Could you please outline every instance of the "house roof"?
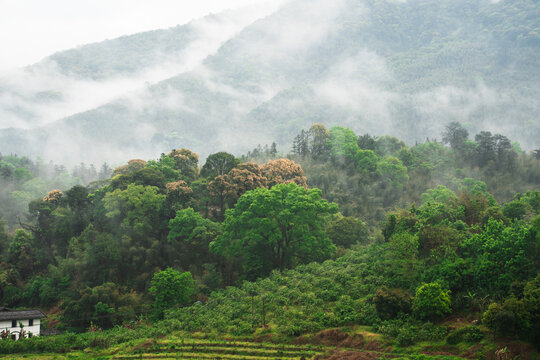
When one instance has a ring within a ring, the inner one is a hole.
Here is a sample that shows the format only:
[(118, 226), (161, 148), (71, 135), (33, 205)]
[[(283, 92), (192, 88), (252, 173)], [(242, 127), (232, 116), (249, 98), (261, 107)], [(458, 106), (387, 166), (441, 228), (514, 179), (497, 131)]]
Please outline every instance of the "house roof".
[(4, 307), (0, 307), (0, 320), (17, 320), (28, 319), (43, 318), (46, 316), (39, 310), (12, 310), (8, 308)]

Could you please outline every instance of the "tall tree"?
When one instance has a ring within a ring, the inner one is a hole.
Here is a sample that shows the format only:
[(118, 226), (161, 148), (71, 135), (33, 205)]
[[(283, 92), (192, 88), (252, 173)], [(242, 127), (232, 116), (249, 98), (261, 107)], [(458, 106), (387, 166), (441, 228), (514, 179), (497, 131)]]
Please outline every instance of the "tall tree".
[(312, 125), (308, 131), (308, 133), (310, 140), (309, 144), (310, 152), (313, 158), (318, 159), (324, 159), (328, 156), (329, 152), (329, 147), (328, 140), (330, 137), (330, 133), (327, 129), (323, 124), (318, 123)]
[(176, 305), (182, 305), (188, 302), (194, 291), (194, 282), (191, 273), (187, 272), (181, 273), (178, 271), (169, 267), (165, 270), (161, 271), (155, 273), (151, 281), (152, 285), (148, 290), (154, 295), (154, 317), (158, 319), (163, 318), (164, 311)]
[(298, 155), (304, 158), (309, 155), (309, 133), (304, 130), (302, 130), (294, 139), (293, 144), (292, 153), (296, 155)]
[(246, 277), (252, 279), (266, 275), (273, 269), (283, 269), (297, 264), (323, 260), (329, 257), (334, 251), (335, 247), (325, 233), (325, 227), (331, 219), (329, 216), (337, 212), (337, 205), (328, 202), (321, 198), (321, 192), (318, 188), (308, 190), (291, 182), (290, 184), (278, 184), (270, 189), (261, 188), (245, 193), (238, 201), (234, 208), (227, 211), (225, 220), (223, 224), (223, 235), (211, 244), (211, 250), (229, 257), (242, 259), (242, 264)]
[(240, 160), (236, 158), (232, 154), (224, 152), (220, 152), (209, 155), (204, 166), (202, 167), (201, 171), (201, 175), (207, 178), (214, 178), (218, 176), (227, 174), (231, 170), (237, 165), (238, 165)]
[(464, 142), (468, 139), (469, 134), (467, 130), (458, 122), (452, 122), (445, 126), (445, 130), (443, 131), (442, 136), (443, 143), (450, 145), (452, 149), (460, 150), (463, 146)]
[(489, 161), (494, 160), (496, 155), (495, 148), (495, 141), (490, 131), (483, 131), (476, 135), (475, 136), (475, 140), (477, 144), (477, 155), (478, 159), (477, 160), (479, 165), (483, 166), (487, 165)]
[(301, 166), (293, 161), (288, 159), (279, 159), (275, 160), (270, 161), (262, 167), (264, 174), (268, 180), (268, 187), (281, 183), (293, 182), (301, 186), (307, 187), (306, 177), (305, 177)]

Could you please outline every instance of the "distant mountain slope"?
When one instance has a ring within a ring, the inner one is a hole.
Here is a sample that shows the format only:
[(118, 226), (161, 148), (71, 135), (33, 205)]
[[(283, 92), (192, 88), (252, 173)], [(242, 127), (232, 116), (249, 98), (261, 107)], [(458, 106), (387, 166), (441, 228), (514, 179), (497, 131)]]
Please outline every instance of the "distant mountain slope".
[(55, 62), (64, 75), (75, 75), (83, 78), (102, 79), (123, 74), (130, 74), (135, 73), (143, 69), (158, 65), (165, 61), (174, 61), (188, 45), (200, 36), (192, 24), (188, 24), (165, 30), (158, 30), (127, 36), (92, 44), (85, 45), (78, 48), (53, 54), (48, 59)]
[(93, 109), (114, 100), (119, 96), (193, 69), (207, 57), (215, 53), (223, 43), (235, 35), (243, 28), (268, 12), (267, 8), (256, 9), (245, 8), (234, 11), (228, 11), (215, 15), (211, 15), (184, 25), (162, 30), (151, 31), (87, 45), (53, 54), (40, 62), (22, 69), (0, 74), (0, 129), (9, 127), (24, 128), (34, 128), (77, 113)]
[[(448, 121), (460, 121), (474, 134), (481, 130), (501, 131), (520, 141), (525, 149), (537, 148), (540, 135), (540, 3), (524, 0), (479, 1), (467, 0), (446, 1), (428, 0), (391, 1), (315, 0), (291, 0), (278, 11), (253, 23), (219, 47), (218, 51), (190, 70), (97, 108), (27, 132), (0, 132), (0, 151), (28, 151), (31, 147), (26, 137), (38, 142), (40, 152), (57, 160), (74, 160), (73, 157), (99, 159), (100, 152), (115, 153), (120, 160), (127, 152), (150, 157), (174, 147), (190, 147), (204, 155), (225, 148), (244, 151), (260, 143), (275, 141), (285, 145), (302, 128), (315, 121), (349, 126), (357, 132), (367, 132), (377, 135), (386, 133), (395, 134), (412, 142), (437, 135)], [(68, 70), (79, 75), (96, 62), (91, 60), (92, 50), (83, 48), (85, 62)], [(91, 72), (100, 76), (114, 70), (117, 65), (113, 60)], [(68, 158), (55, 147), (66, 139), (73, 143)], [(136, 67), (148, 60), (145, 54), (133, 59)], [(88, 148), (100, 149), (94, 155)]]

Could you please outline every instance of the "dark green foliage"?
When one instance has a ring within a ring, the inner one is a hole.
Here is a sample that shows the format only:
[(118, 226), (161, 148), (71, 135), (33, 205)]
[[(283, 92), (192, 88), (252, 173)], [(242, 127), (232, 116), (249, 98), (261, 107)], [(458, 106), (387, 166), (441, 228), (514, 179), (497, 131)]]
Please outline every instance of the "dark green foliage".
[[(358, 137), (349, 129), (336, 127), (329, 131), (318, 123), (303, 135), (308, 146), (301, 166), (306, 170), (309, 188), (292, 183), (266, 188), (268, 181), (289, 180), (277, 165), (292, 166), (300, 179), (302, 168), (287, 158), (267, 163), (266, 168), (253, 163), (241, 164), (228, 171), (226, 190), (237, 193), (224, 197), (223, 208), (228, 208), (224, 223), (211, 185), (237, 159), (226, 153), (214, 154), (217, 162), (198, 175), (198, 156), (187, 149), (175, 150), (156, 161), (133, 160), (119, 169), (109, 185), (75, 186), (63, 193), (54, 191), (31, 202), (23, 231), (0, 231), (0, 286), (4, 305), (49, 309), (60, 305), (59, 326), (81, 331), (93, 324), (107, 328), (150, 312), (153, 293), (154, 304), (153, 319), (163, 318), (181, 330), (226, 333), (241, 336), (250, 335), (264, 324), (281, 336), (296, 336), (336, 326), (369, 325), (392, 338), (398, 346), (409, 346), (420, 341), (442, 340), (447, 330), (422, 321), (443, 319), (453, 311), (485, 313), (485, 324), (497, 334), (533, 341), (538, 338), (537, 278), (540, 253), (540, 193), (523, 179), (534, 179), (534, 157), (519, 152), (514, 184), (496, 185), (497, 199), (490, 194), (495, 180), (509, 175), (497, 161), (512, 162), (511, 149), (503, 136), (491, 136), (495, 161), (477, 168), (480, 151), (464, 155), (470, 142), (465, 139), (457, 150), (432, 141), (410, 147), (393, 137)], [(483, 334), (469, 328), (451, 333), (447, 342), (477, 342)], [(265, 159), (276, 149), (260, 150)], [(188, 306), (195, 296), (205, 303)], [(490, 300), (503, 304), (486, 310)], [(107, 339), (100, 337), (95, 344), (108, 345)], [(244, 279), (260, 279), (236, 287)], [(414, 301), (408, 293), (417, 289)]]
[(62, 305), (64, 311), (63, 318), (69, 328), (80, 331), (88, 328), (92, 323), (100, 327), (108, 328), (127, 320), (134, 320), (137, 313), (148, 311), (148, 307), (142, 302), (142, 297), (133, 291), (129, 292), (125, 289), (113, 283), (106, 283), (92, 288), (87, 287), (70, 294), (64, 301)]
[(450, 122), (445, 128), (442, 139), (445, 144), (449, 144), (453, 149), (461, 150), (463, 146), (469, 135), (468, 131), (458, 122)]
[(484, 334), (482, 332), (479, 327), (472, 325), (474, 326), (468, 326), (464, 327), (451, 331), (446, 339), (446, 342), (451, 345), (455, 345), (462, 342), (476, 343), (480, 341), (484, 338)]
[(214, 154), (209, 155), (204, 165), (201, 170), (201, 176), (208, 178), (214, 178), (220, 175), (225, 175), (237, 165), (240, 163), (240, 160), (236, 158), (231, 154), (224, 152), (219, 152)]
[(409, 346), (421, 341), (436, 341), (442, 339), (447, 335), (447, 328), (442, 326), (437, 326), (429, 322), (423, 323), (419, 323), (407, 317), (404, 317), (393, 320), (389, 320), (383, 321), (373, 327), (377, 332), (395, 339), (396, 346), (404, 347)]
[(400, 313), (409, 313), (411, 309), (412, 299), (408, 291), (400, 289), (389, 289), (385, 287), (381, 287), (375, 294), (373, 301), (377, 310), (377, 313), (380, 318), (386, 320), (395, 318)]
[(2, 306), (10, 307), (14, 307), (18, 305), (21, 300), (23, 296), (23, 291), (19, 288), (15, 286), (9, 285), (5, 287), (4, 287), (2, 291)]
[(338, 214), (326, 230), (328, 236), (335, 245), (350, 248), (354, 244), (367, 242), (367, 231), (366, 224), (359, 219), (352, 217), (344, 217)]

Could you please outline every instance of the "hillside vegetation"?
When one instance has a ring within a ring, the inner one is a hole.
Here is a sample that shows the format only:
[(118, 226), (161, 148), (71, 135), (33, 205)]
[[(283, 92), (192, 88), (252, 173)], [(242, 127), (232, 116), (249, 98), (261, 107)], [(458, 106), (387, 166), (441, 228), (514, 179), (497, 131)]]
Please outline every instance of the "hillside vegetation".
[[(255, 148), (240, 159), (226, 152), (213, 153), (200, 168), (197, 154), (185, 148), (175, 149), (155, 160), (134, 159), (115, 169), (110, 179), (64, 190), (51, 190), (42, 198), (30, 201), (27, 217), (16, 231), (0, 231), (2, 305), (12, 307), (38, 307), (49, 310), (45, 324), (69, 333), (52, 338), (0, 341), (0, 353), (87, 351), (96, 356), (119, 358), (138, 355), (199, 357), (209, 349), (234, 358), (257, 357), (253, 341), (281, 344), (279, 357), (343, 356), (348, 350), (373, 357), (441, 355), (461, 357), (506, 356), (538, 356), (532, 344), (539, 344), (540, 234), (540, 160), (537, 153), (524, 153), (504, 135), (481, 131), (471, 140), (466, 129), (456, 122), (448, 124), (441, 135), (446, 145), (432, 141), (409, 147), (396, 137), (357, 135), (351, 129), (315, 124), (297, 134), (288, 157), (281, 155), (275, 145)], [(209, 341), (203, 351), (199, 345), (184, 345), (199, 337)], [(273, 355), (273, 345), (265, 345), (265, 356)], [(12, 164), (19, 158), (9, 157), (5, 160)], [(164, 335), (171, 340), (155, 340)], [(229, 345), (214, 341), (233, 341)]]

